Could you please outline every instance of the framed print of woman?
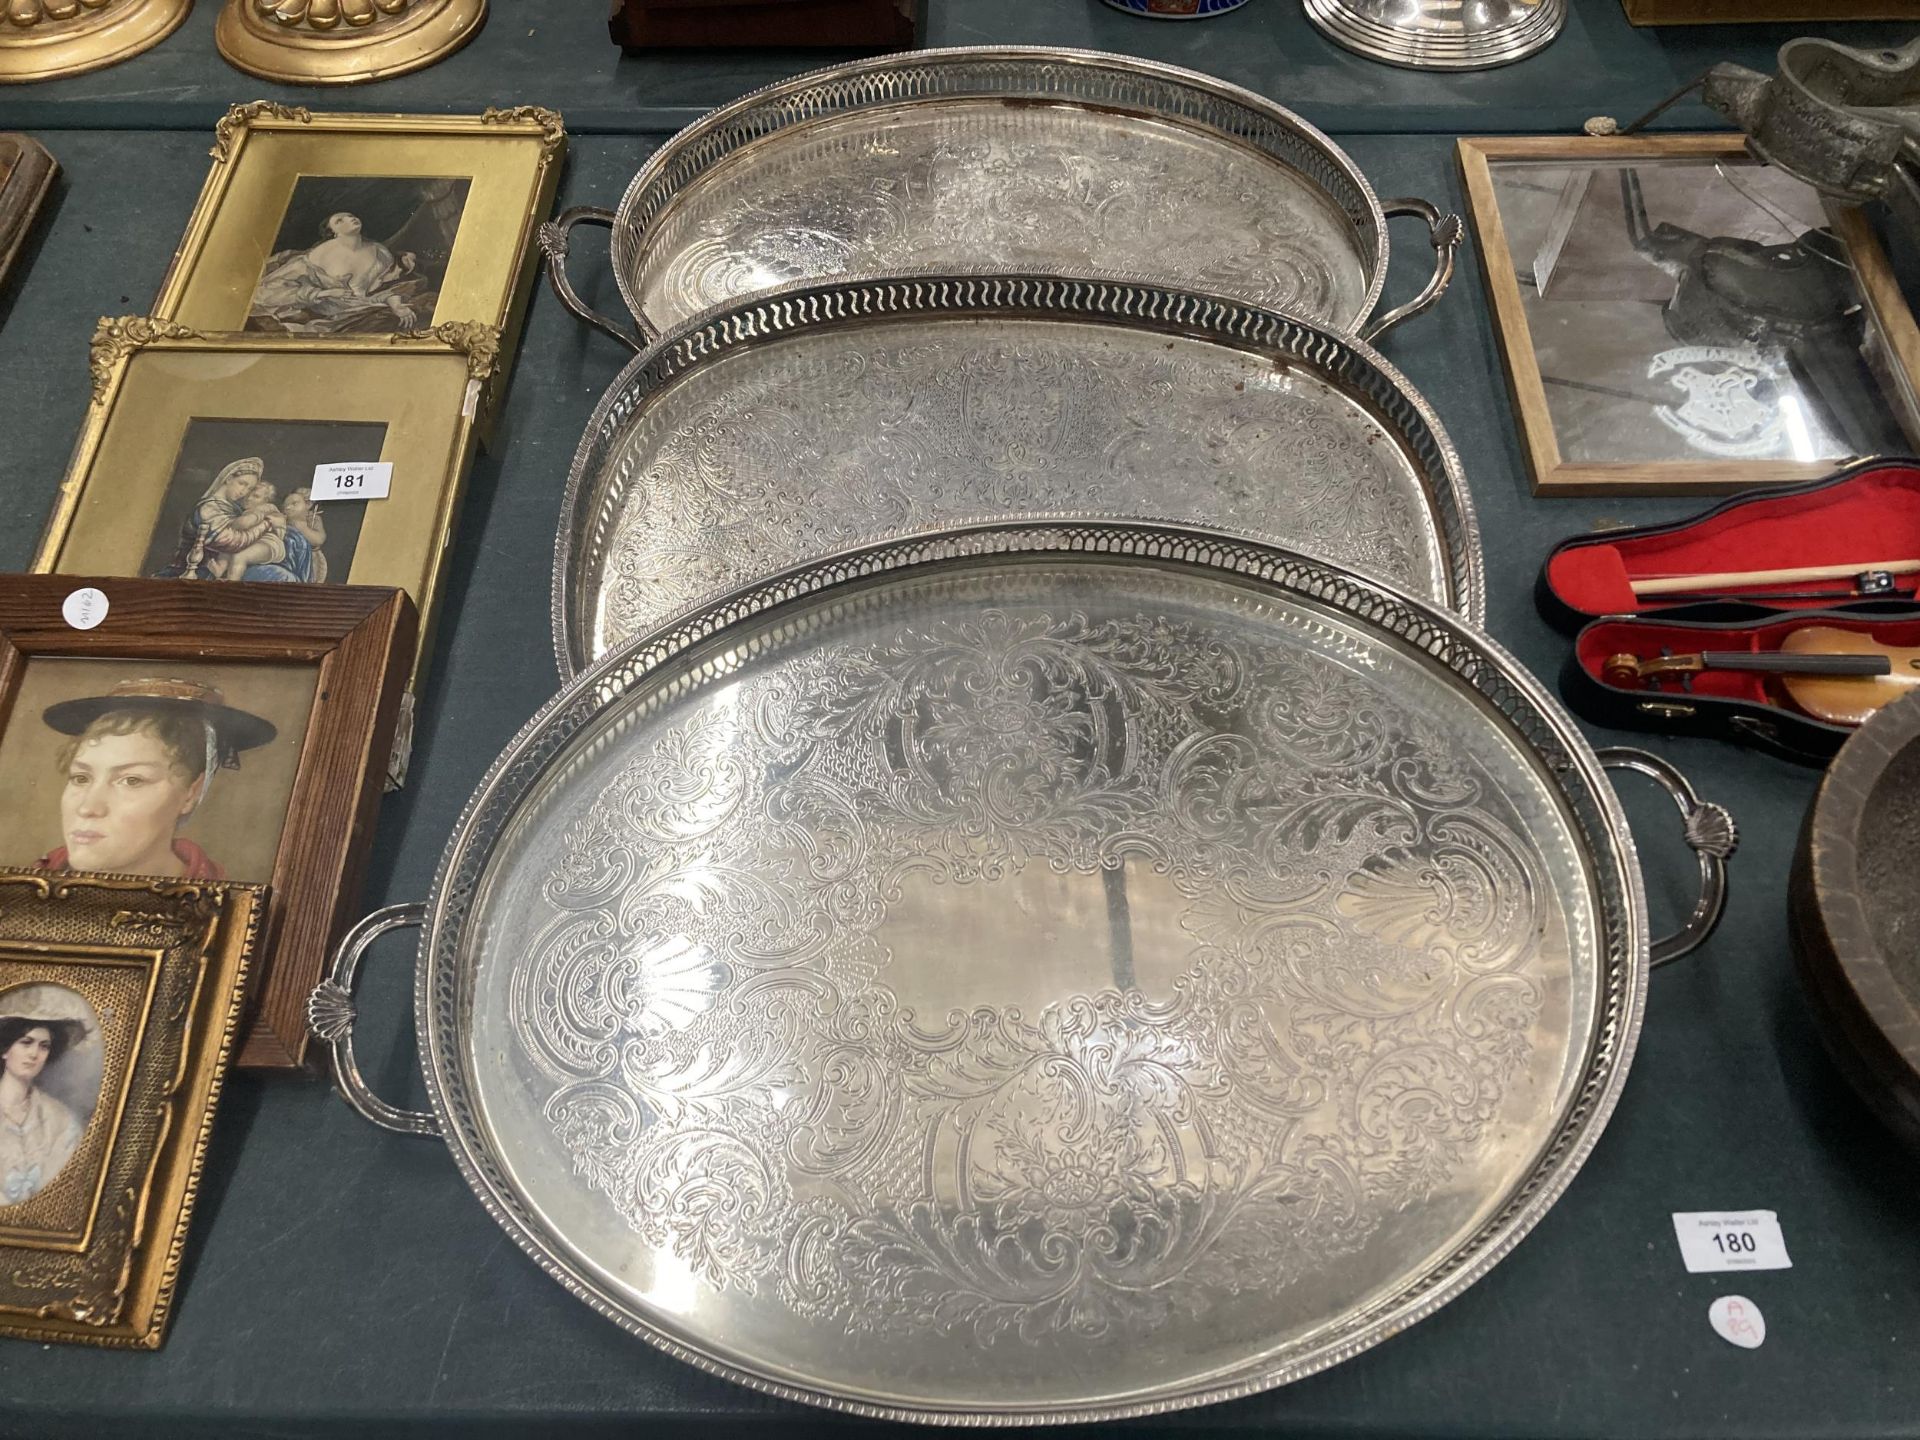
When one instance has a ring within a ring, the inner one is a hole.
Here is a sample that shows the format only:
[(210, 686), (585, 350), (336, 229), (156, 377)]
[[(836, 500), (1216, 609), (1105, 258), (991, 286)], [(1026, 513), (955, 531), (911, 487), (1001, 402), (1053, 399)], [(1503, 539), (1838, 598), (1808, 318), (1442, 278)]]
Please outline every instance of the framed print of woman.
[(62, 985), (42, 983), (24, 986), (0, 996), (0, 1210), (33, 1199), (58, 1177), (80, 1143), (97, 1102), (100, 1083), (99, 1055), (85, 1050), (98, 1033), (85, 1000)]
[(280, 583), (325, 583), (329, 566), (323, 548), (328, 538), (321, 509), (313, 504), (309, 489), (296, 489), (279, 505), (275, 487), (265, 479), (263, 459), (254, 455), (224, 465), (182, 524), (174, 558), (154, 573), (161, 578), (220, 579)]
[(227, 705), (220, 689), (186, 680), (144, 678), (117, 682), (106, 694), (69, 699), (47, 707), (42, 716), (48, 727), (73, 738), (60, 749), (62, 843), (41, 858), (39, 868), (224, 880), (227, 872), (200, 845), (177, 832), (204, 802), (216, 771), (239, 768), (239, 753), (273, 742), (277, 727), (260, 716)]
[[(342, 182), (332, 187), (346, 203), (326, 214), (309, 242), (291, 244), (284, 228), (278, 249), (269, 256), (249, 302), (246, 329), (316, 336), (360, 333), (391, 333), (431, 326), (441, 282), (466, 199), (467, 180), (437, 179)], [(353, 194), (391, 212), (393, 199), (403, 196), (411, 211), (404, 221), (390, 212), (386, 226), (397, 225), (383, 242), (367, 235), (366, 205), (350, 201)], [(305, 184), (325, 186), (324, 178), (306, 177)]]

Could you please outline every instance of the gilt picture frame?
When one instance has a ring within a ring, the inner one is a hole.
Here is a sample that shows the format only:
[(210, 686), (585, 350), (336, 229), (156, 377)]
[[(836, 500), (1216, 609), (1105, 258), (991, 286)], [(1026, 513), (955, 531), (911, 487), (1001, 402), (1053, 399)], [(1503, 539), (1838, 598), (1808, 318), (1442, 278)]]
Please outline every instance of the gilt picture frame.
[[(33, 572), (242, 582), (260, 600), (261, 581), (278, 581), (279, 590), (337, 584), (388, 586), (407, 591), (420, 615), (422, 632), (409, 691), (417, 695), (422, 684), (453, 534), (476, 447), (478, 398), (497, 361), (497, 332), (484, 325), (444, 325), (418, 335), (320, 339), (228, 333), (215, 335), (137, 317), (102, 319), (92, 347), (93, 400), (31, 566)], [(391, 489), (384, 498), (315, 500), (314, 466), (353, 462), (391, 465)], [(230, 494), (250, 474), (250, 494)]]
[[(205, 332), (296, 335), (311, 339), (402, 333), (451, 324), (481, 324), (499, 331), (502, 355), (513, 355), (538, 269), (537, 227), (553, 207), (568, 140), (561, 115), (541, 107), (490, 108), (477, 115), (337, 114), (257, 100), (233, 107), (217, 125), (209, 174), (151, 311), (156, 320)], [(504, 373), (482, 398), (482, 428), (489, 427), (504, 387)]]
[(254, 885), (0, 870), (0, 1106), (21, 1112), (0, 1145), (0, 1335), (119, 1348), (157, 1349), (164, 1339), (213, 1118), (241, 1019), (247, 972), (261, 933), (263, 891)]
[(415, 607), (394, 588), (193, 584), (108, 577), (0, 576), (0, 805), (9, 821), (0, 837), (0, 866), (45, 874), (134, 873), (184, 881), (243, 881), (269, 884), (251, 1008), (237, 1057), (245, 1069), (290, 1070), (302, 1066), (309, 1050), (303, 1003), (325, 967), (332, 941), (354, 917), (416, 637)]
[(1737, 134), (1465, 138), (1456, 149), (1507, 384), (1535, 494), (1724, 493), (1759, 484), (1813, 480), (1865, 455), (1905, 452), (1920, 442), (1920, 411), (1914, 400), (1920, 338), (1873, 232), (1857, 209), (1829, 205), (1810, 186), (1751, 160)]

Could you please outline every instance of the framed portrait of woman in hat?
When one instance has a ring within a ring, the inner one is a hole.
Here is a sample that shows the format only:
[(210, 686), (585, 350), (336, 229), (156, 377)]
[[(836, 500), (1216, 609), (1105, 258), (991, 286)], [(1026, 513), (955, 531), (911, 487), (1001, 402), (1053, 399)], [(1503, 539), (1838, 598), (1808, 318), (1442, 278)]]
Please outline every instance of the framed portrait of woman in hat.
[(0, 736), (0, 809), (15, 819), (0, 837), (0, 865), (204, 880), (269, 881), (281, 841), (318, 673), (313, 666), (237, 662), (171, 663), (160, 673), (128, 673), (157, 668), (121, 659), (72, 658), (29, 666), (14, 697), (18, 720), (38, 715), (40, 727), (14, 722)]
[[(356, 896), (380, 788), (390, 760), (414, 638), (414, 611), (402, 592), (361, 587), (182, 585), (176, 582), (0, 576), (0, 816), (0, 866), (50, 875), (117, 875), (185, 882), (237, 882), (272, 886), (258, 1004), (243, 1042), (241, 1064), (269, 1068), (299, 1066), (306, 1050), (303, 1003)], [(4, 1135), (0, 1135), (0, 1192), (6, 1186)]]

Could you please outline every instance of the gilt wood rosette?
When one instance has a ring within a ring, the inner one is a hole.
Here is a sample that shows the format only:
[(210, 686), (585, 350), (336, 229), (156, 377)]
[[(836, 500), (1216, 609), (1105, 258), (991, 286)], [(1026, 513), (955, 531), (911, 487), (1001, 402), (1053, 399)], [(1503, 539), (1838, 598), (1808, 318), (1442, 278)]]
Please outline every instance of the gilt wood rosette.
[(161, 42), (186, 19), (193, 0), (6, 0), (0, 7), (0, 83), (23, 83), (80, 74), (121, 62)]
[(258, 77), (289, 84), (340, 85), (370, 82), (426, 68), (459, 49), (477, 34), (486, 18), (488, 0), (229, 0), (216, 25), (216, 43), (223, 57), (236, 67)]

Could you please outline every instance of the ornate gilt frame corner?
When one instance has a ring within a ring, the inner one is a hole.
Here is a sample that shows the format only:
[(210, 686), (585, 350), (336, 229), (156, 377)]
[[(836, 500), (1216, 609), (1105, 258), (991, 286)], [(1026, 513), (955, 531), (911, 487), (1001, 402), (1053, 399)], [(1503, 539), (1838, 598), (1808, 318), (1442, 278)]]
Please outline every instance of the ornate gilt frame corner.
[(354, 85), (403, 75), (435, 64), (469, 43), (486, 22), (489, 0), (341, 0), (324, 6), (308, 0), (228, 0), (216, 21), (215, 42), (222, 57), (236, 68), (263, 79), (301, 85)]
[(193, 0), (99, 0), (80, 6), (52, 6), (45, 0), (17, 0), (0, 29), (0, 84), (35, 82), (78, 75), (120, 63), (162, 42), (186, 20)]
[(483, 125), (506, 127), (533, 126), (540, 132), (543, 143), (543, 169), (550, 166), (564, 154), (567, 136), (562, 114), (547, 107), (523, 105), (511, 107), (489, 107), (481, 113), (480, 120)]
[[(0, 1240), (0, 1335), (117, 1348), (156, 1349), (164, 1339), (215, 1109), (239, 1028), (249, 965), (261, 938), (265, 889), (252, 885), (0, 871), (0, 984), (12, 973), (28, 983), (82, 984), (85, 971), (109, 965), (145, 980), (145, 994), (116, 1089), (120, 1103), (89, 1115), (84, 1142), (98, 1158), (99, 1198), (80, 1245), (37, 1241), (31, 1224), (15, 1223)], [(32, 1207), (38, 1195), (7, 1209)]]
[(99, 318), (89, 345), (89, 369), (91, 380), (91, 405), (100, 405), (112, 390), (128, 360), (142, 347), (165, 339), (202, 339), (209, 338), (190, 328), (139, 316), (112, 316)]
[(290, 106), (262, 99), (234, 104), (216, 124), (214, 144), (209, 151), (209, 156), (222, 165), (231, 161), (240, 142), (258, 121), (278, 120), (290, 125), (308, 124), (314, 116), (308, 107)]
[[(1690, 134), (1585, 135), (1461, 137), (1456, 143), (1456, 157), (1466, 197), (1466, 208), (1520, 440), (1535, 496), (1566, 496), (1730, 493), (1762, 484), (1804, 482), (1830, 474), (1841, 461), (1748, 460), (1657, 462), (1580, 462), (1567, 460), (1559, 448), (1492, 180), (1490, 162), (1508, 160), (1580, 162), (1676, 159), (1750, 159), (1739, 131)], [(1887, 257), (1860, 213), (1827, 205), (1829, 217), (1848, 251), (1871, 317), (1880, 328), (1904, 384), (1899, 419), (1911, 431), (1920, 424), (1920, 331), (1901, 297)]]

